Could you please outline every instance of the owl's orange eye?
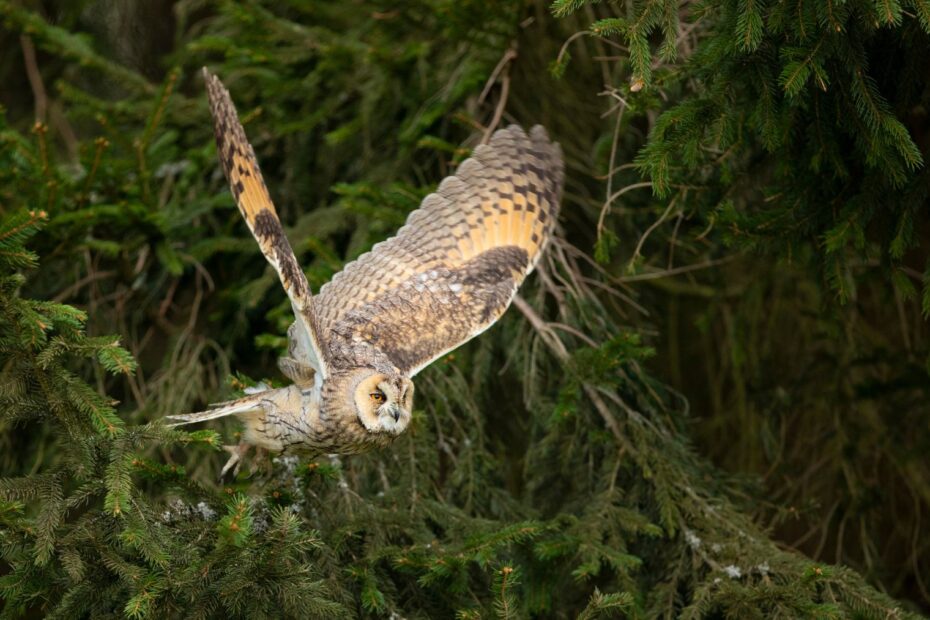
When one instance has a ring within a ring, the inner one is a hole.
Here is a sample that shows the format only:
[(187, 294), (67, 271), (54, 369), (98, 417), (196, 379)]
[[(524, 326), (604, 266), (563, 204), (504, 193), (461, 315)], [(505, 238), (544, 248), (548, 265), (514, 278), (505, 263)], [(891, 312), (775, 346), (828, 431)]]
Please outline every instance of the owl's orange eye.
[(370, 393), (370, 398), (375, 402), (379, 404), (385, 402), (386, 398), (383, 392), (379, 390)]

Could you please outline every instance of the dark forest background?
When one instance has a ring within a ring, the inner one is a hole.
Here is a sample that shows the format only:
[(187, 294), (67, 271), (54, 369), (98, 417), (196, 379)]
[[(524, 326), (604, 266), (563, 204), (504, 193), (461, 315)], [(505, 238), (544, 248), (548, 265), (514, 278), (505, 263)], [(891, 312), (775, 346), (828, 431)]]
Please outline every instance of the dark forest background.
[[(417, 1), (0, 1), (0, 617), (677, 617), (902, 618), (930, 611), (930, 176), (926, 163), (930, 140), (930, 0), (857, 0)], [(192, 432), (164, 428), (159, 419), (225, 399), (255, 380), (283, 382), (275, 366), (290, 318), (287, 300), (236, 210), (218, 165), (200, 67), (217, 72), (233, 95), (296, 253), (315, 288), (398, 226), (473, 147), (503, 123), (543, 124), (565, 151), (567, 176), (559, 239), (499, 325), (418, 375), (416, 411), (409, 432), (387, 451), (350, 458), (276, 459), (272, 469), (221, 487), (213, 482), (237, 427), (231, 421)]]

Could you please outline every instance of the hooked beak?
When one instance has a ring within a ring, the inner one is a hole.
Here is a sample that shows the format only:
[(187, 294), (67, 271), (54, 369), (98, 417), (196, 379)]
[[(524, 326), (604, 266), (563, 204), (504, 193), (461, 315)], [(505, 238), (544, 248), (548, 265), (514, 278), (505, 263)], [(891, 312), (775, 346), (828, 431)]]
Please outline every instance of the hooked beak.
[(396, 423), (399, 419), (401, 414), (400, 409), (398, 406), (395, 405), (391, 407), (391, 409), (390, 414)]

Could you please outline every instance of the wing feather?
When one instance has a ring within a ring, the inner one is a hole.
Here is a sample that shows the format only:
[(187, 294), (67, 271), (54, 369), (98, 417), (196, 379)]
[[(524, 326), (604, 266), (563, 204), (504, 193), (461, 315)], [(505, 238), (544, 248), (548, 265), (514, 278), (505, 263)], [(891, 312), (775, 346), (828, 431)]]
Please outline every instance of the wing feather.
[(218, 155), (238, 207), (268, 262), (274, 267), (291, 302), (297, 326), (292, 354), (310, 363), (320, 380), (326, 377), (326, 350), (314, 312), (310, 288), (305, 275), (300, 267), (284, 232), (264, 181), (253, 149), (248, 141), (228, 92), (217, 77), (203, 69), (214, 125)]
[(564, 175), (560, 147), (550, 141), (542, 127), (536, 126), (528, 135), (519, 127), (513, 126), (497, 131), (488, 144), (477, 147), (470, 158), (413, 212), (396, 236), (373, 247), (323, 286), (315, 301), (321, 328), (329, 337), (333, 356), (338, 358), (340, 345), (348, 352), (354, 344), (369, 343), (382, 351), (398, 368), (412, 375), (439, 357), (488, 328), (505, 311), (526, 275), (533, 269), (553, 229), (558, 213)]

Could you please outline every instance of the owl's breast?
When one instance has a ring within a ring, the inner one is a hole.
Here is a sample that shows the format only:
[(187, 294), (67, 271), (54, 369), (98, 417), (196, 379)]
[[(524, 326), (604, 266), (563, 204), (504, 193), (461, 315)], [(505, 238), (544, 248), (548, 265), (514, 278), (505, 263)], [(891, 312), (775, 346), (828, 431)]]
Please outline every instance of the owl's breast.
[(396, 437), (387, 432), (372, 432), (365, 428), (354, 411), (342, 406), (327, 408), (324, 404), (320, 411), (318, 422), (311, 434), (307, 439), (307, 444), (311, 449), (319, 452), (346, 455), (363, 453), (375, 449), (383, 448), (391, 444)]

